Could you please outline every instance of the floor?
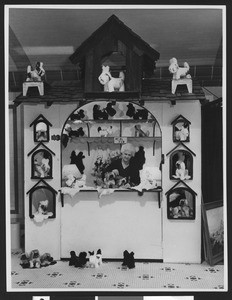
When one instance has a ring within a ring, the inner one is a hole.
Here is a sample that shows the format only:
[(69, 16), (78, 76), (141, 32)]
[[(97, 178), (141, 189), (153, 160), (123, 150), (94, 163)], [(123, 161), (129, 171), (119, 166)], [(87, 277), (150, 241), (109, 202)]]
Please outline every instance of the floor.
[(176, 264), (164, 263), (136, 262), (136, 266), (133, 270), (121, 266), (121, 262), (105, 262), (98, 268), (85, 267), (84, 269), (77, 268), (69, 265), (68, 261), (57, 261), (56, 264), (38, 269), (23, 269), (20, 265), (21, 250), (16, 250), (12, 252), (12, 268), (11, 272), (12, 284), (12, 289), (15, 291), (25, 289), (25, 291), (33, 289), (33, 291), (40, 289), (51, 291), (58, 291), (62, 289), (74, 291), (77, 290), (99, 290), (101, 289), (113, 291), (126, 290), (145, 290), (158, 291), (162, 290), (166, 291), (168, 290), (175, 291), (186, 290), (190, 291), (209, 290), (224, 290), (224, 265), (218, 265), (211, 267), (205, 263), (201, 264)]

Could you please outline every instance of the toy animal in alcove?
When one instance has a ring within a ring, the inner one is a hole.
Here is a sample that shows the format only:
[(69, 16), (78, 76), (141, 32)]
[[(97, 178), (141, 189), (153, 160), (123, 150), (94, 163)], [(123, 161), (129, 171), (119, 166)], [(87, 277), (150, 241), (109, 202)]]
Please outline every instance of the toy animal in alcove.
[(179, 67), (178, 63), (176, 58), (171, 58), (169, 62), (170, 63), (169, 68), (170, 74), (171, 72), (173, 74), (173, 78), (174, 80), (178, 80), (185, 77), (187, 78), (191, 78), (191, 76), (190, 74), (186, 74), (189, 72), (190, 68), (189, 64), (186, 62), (184, 62), (184, 67)]
[(119, 78), (116, 78), (111, 75), (109, 66), (104, 66), (103, 64), (102, 68), (102, 72), (98, 78), (99, 82), (103, 85), (104, 85), (104, 91), (109, 92), (120, 91), (125, 91), (125, 87), (124, 83), (125, 77), (124, 72), (120, 71), (119, 76)]
[(42, 77), (45, 75), (45, 71), (43, 67), (43, 63), (41, 62), (36, 62), (35, 68), (33, 70), (31, 65), (28, 65), (27, 70), (27, 77), (26, 81), (29, 82), (35, 82), (42, 81)]
[(83, 163), (83, 160), (85, 157), (81, 151), (80, 151), (77, 155), (75, 150), (74, 149), (71, 153), (71, 157), (70, 155), (71, 160), (70, 164), (75, 164), (79, 170), (82, 175), (84, 172), (85, 167)]

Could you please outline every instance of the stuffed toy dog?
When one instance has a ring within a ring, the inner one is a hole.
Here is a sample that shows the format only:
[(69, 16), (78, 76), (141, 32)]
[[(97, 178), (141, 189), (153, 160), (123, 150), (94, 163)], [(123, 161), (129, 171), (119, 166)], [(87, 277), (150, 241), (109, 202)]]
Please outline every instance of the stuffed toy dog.
[(101, 110), (100, 105), (96, 104), (93, 107), (93, 118), (94, 120), (98, 120), (102, 119), (104, 120), (108, 120), (108, 113), (104, 110), (106, 109)]
[(125, 77), (124, 72), (120, 71), (119, 76), (119, 78), (115, 78), (111, 75), (110, 70), (110, 68), (111, 67), (102, 65), (102, 72), (98, 78), (99, 82), (103, 85), (104, 85), (104, 91), (108, 92), (121, 91), (125, 91), (125, 87), (124, 82)]
[(90, 252), (92, 251), (89, 251), (89, 266), (92, 267), (98, 268), (102, 263), (102, 256), (101, 249), (98, 249), (97, 253), (95, 256), (94, 251)]
[(75, 267), (83, 268), (86, 264), (87, 262), (87, 253), (85, 252), (80, 252), (78, 257), (77, 258), (75, 263)]
[(33, 71), (31, 65), (28, 65), (27, 70), (27, 77), (26, 81), (28, 82), (29, 81), (35, 82), (38, 81), (42, 81), (42, 76), (46, 75), (45, 74), (45, 70), (43, 68), (43, 63), (41, 62), (37, 62), (34, 70)]
[(112, 104), (114, 103), (110, 102), (108, 103), (107, 104), (107, 105), (105, 109), (105, 110), (108, 114), (108, 115), (112, 117), (113, 116), (116, 114), (116, 110), (112, 107), (114, 105)]
[(75, 164), (79, 170), (81, 174), (83, 174), (85, 169), (85, 167), (83, 163), (83, 159), (86, 157), (83, 155), (83, 152), (79, 152), (77, 155), (75, 150), (74, 149), (71, 153), (71, 157), (70, 155), (71, 160), (70, 164)]
[(69, 266), (75, 266), (76, 262), (78, 258), (76, 255), (75, 251), (71, 251), (70, 253)]
[(173, 79), (175, 80), (179, 80), (179, 79), (184, 77), (189, 78), (191, 78), (191, 75), (189, 74), (187, 75), (190, 69), (189, 64), (186, 62), (184, 62), (184, 67), (179, 67), (178, 63), (176, 58), (171, 58), (169, 62), (170, 63), (169, 68), (170, 73), (174, 74), (173, 75)]
[(107, 128), (103, 128), (99, 126), (97, 130), (100, 136), (103, 137), (107, 137), (107, 136), (112, 134), (112, 126), (110, 126)]
[(130, 269), (135, 268), (134, 253), (134, 252), (129, 253), (126, 249), (123, 253), (123, 257), (124, 255), (122, 266), (126, 266)]
[(32, 250), (30, 253), (29, 258), (30, 268), (40, 268), (41, 266), (40, 255), (39, 250), (35, 249), (36, 250)]
[(44, 253), (44, 254), (40, 256), (41, 267), (45, 267), (47, 266), (56, 264), (57, 262), (53, 260), (53, 258), (50, 253)]
[(70, 118), (72, 121), (79, 120), (83, 119), (85, 116), (84, 110), (82, 109), (80, 109), (77, 113), (73, 113), (70, 117)]
[(30, 268), (30, 259), (28, 254), (27, 253), (23, 253), (20, 258), (20, 264), (22, 267), (23, 268)]

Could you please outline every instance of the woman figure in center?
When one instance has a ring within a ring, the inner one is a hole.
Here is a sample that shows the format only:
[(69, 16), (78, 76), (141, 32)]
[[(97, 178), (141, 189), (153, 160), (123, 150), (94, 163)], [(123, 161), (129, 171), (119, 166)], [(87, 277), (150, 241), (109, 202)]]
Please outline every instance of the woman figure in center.
[(130, 186), (136, 186), (140, 184), (140, 180), (139, 167), (138, 167), (134, 158), (135, 152), (135, 148), (132, 144), (128, 143), (122, 145), (121, 152), (121, 158), (118, 159), (113, 161), (112, 162), (106, 169), (105, 171), (107, 172), (111, 172), (112, 171), (121, 177), (126, 179), (126, 183), (129, 183)]

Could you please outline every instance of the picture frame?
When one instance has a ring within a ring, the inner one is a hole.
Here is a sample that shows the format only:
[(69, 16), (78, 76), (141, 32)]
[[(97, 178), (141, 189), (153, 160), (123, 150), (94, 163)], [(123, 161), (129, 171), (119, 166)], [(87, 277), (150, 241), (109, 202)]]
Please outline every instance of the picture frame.
[(175, 220), (193, 220), (195, 219), (196, 211), (196, 207), (195, 209), (196, 203), (196, 193), (191, 189), (187, 187), (178, 187), (171, 189), (167, 194), (166, 192), (167, 198), (167, 215), (168, 219)]
[(38, 185), (31, 189), (29, 193), (29, 214), (30, 218), (34, 219), (39, 222), (40, 222), (46, 219), (52, 219), (56, 217), (56, 191), (55, 191), (48, 185)]
[(213, 202), (209, 203), (203, 203), (203, 200), (201, 205), (202, 211), (203, 235), (203, 242), (205, 258), (206, 261), (211, 267), (220, 262), (223, 261), (224, 255), (224, 233), (223, 210), (223, 200)]
[(182, 150), (177, 150), (173, 152), (170, 156), (170, 179), (173, 180), (192, 180), (193, 178), (193, 157), (191, 153), (189, 151), (180, 149)]
[(32, 154), (31, 161), (31, 178), (34, 179), (42, 179), (40, 178), (47, 179), (52, 179), (52, 155), (48, 150), (44, 149), (39, 149)]

